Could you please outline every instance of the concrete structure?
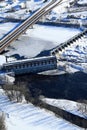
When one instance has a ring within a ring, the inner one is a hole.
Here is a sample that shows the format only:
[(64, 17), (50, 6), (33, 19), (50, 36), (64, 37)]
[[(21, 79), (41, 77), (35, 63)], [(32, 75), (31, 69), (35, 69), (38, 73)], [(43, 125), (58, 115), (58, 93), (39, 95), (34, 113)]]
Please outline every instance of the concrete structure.
[(56, 57), (52, 56), (47, 56), (49, 57), (43, 57), (28, 59), (20, 60), (16, 61), (3, 64), (2, 70), (7, 73), (10, 72), (14, 72), (17, 76), (17, 74), (20, 75), (18, 74), (31, 73), (36, 73), (45, 71), (50, 70), (56, 69), (57, 67), (57, 61)]

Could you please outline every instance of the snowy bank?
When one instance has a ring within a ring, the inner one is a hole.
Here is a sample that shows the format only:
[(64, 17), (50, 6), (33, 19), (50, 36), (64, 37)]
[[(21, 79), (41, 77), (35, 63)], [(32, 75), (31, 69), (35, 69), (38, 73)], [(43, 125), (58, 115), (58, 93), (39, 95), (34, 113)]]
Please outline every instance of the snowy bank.
[(51, 112), (49, 112), (43, 109), (41, 109), (32, 105), (31, 103), (27, 104), (18, 103), (9, 101), (9, 100), (2, 90), (1, 88), (0, 91), (0, 109), (1, 107), (0, 111), (3, 111), (6, 115), (6, 122), (7, 130), (20, 130), (18, 129), (23, 130), (80, 130), (78, 129), (82, 130), (82, 128), (80, 128), (71, 124), (68, 122), (60, 118), (55, 117), (55, 115)]

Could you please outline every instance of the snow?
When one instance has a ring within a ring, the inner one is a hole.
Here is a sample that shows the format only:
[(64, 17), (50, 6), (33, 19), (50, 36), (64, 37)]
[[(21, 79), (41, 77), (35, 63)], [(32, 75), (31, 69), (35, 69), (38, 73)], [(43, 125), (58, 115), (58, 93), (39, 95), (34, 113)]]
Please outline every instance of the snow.
[[(8, 83), (9, 84), (13, 84), (13, 83), (15, 80), (16, 79), (12, 76), (5, 73), (1, 71), (0, 72), (0, 84), (3, 84)], [(1, 69), (3, 64), (6, 63), (6, 57), (4, 55), (0, 55), (0, 69)]]
[(9, 32), (13, 29), (19, 24), (17, 23), (8, 22), (6, 23), (1, 23), (0, 26), (0, 31), (1, 29), (0, 34), (0, 39)]
[[(39, 25), (35, 25), (34, 24), (33, 29), (28, 29), (26, 32), (26, 34), (24, 34), (17, 39), (19, 40), (14, 41), (7, 49), (7, 50), (9, 49), (10, 51), (4, 55), (10, 56), (11, 55), (19, 54), (21, 56), (27, 57), (29, 58), (34, 57), (41, 53), (41, 52), (45, 50), (49, 50), (57, 46), (61, 43), (66, 41), (72, 37), (80, 32), (80, 30), (73, 28), (60, 27), (50, 26)], [(80, 64), (72, 63), (68, 64), (68, 60), (72, 60), (85, 63), (86, 61), (87, 50), (86, 45), (86, 39), (83, 38), (83, 39), (79, 41), (79, 47), (77, 49), (77, 45), (78, 43), (75, 43), (75, 45), (73, 45), (65, 49), (64, 50), (61, 55), (61, 57), (67, 59), (67, 64), (66, 66), (66, 61), (63, 65), (67, 71), (67, 72), (71, 72), (82, 71), (86, 73), (87, 73), (87, 69), (86, 64)], [(18, 25), (20, 23), (14, 23), (8, 22), (10, 23), (5, 23), (1, 24), (0, 29), (2, 30), (0, 36), (1, 37), (5, 36), (4, 35), (3, 33), (5, 32), (5, 34), (7, 33)], [(60, 5), (61, 9), (65, 7), (66, 3), (65, 2), (64, 6)], [(57, 64), (60, 66), (62, 66), (62, 64), (60, 63)], [(2, 26), (3, 24), (4, 28), (2, 28)], [(56, 9), (58, 8), (59, 10), (58, 6)], [(20, 12), (19, 13), (20, 15)]]
[(0, 6), (3, 7), (7, 6), (6, 5), (6, 3), (4, 2), (0, 2)]
[[(61, 43), (68, 40), (70, 38), (76, 34), (77, 34), (81, 31), (80, 30), (72, 28), (73, 29), (69, 28), (58, 27), (48, 26), (34, 25), (33, 28), (26, 31), (26, 34), (24, 34), (11, 44), (7, 49), (11, 50), (7, 53), (4, 55), (11, 56), (9, 55), (19, 54), (20, 56), (24, 56), (30, 58), (37, 56), (40, 53), (44, 50), (49, 50), (55, 47)], [(78, 71), (82, 71), (86, 73), (87, 72), (87, 68), (85, 63), (84, 66), (81, 64), (72, 63), (68, 63), (68, 60), (72, 60), (70, 59), (77, 61), (85, 62), (86, 60), (87, 49), (86, 48), (86, 38), (82, 38), (84, 39), (78, 40), (80, 41), (76, 43), (71, 46), (68, 47), (62, 52), (61, 57), (65, 57), (63, 58), (67, 59), (67, 64), (65, 61), (63, 65), (62, 64), (58, 62), (58, 66), (61, 66), (66, 69), (64, 70), (63, 68), (63, 71), (70, 73)], [(12, 25), (16, 26), (18, 24), (16, 22), (16, 25), (14, 24)], [(57, 74), (60, 72), (58, 71), (55, 73)], [(8, 24), (9, 24), (9, 22), (6, 26), (6, 28)], [(11, 26), (9, 26), (8, 31), (10, 27)], [(78, 47), (77, 49), (77, 45), (79, 45)], [(4, 25), (5, 27), (5, 23)]]
[(0, 55), (0, 65), (3, 65), (1, 64), (6, 63), (6, 57), (4, 55)]
[(6, 82), (9, 84), (13, 84), (15, 80), (15, 77), (14, 77), (10, 75), (6, 74)]
[[(78, 71), (83, 71), (81, 72), (87, 73), (87, 37), (85, 34), (85, 36), (79, 39), (72, 44), (65, 48), (63, 50), (56, 54), (58, 61), (57, 67), (58, 71), (55, 71), (55, 74), (68, 73), (74, 73)], [(53, 73), (54, 75), (54, 72)]]
[[(58, 117), (56, 117), (53, 113), (40, 108), (36, 107), (30, 103), (29, 104), (12, 102), (7, 97), (2, 89), (0, 89), (0, 111), (5, 113), (7, 130), (58, 130), (82, 130), (82, 128), (80, 128)], [(34, 25), (32, 29), (27, 30), (26, 33), (21, 36), (8, 47), (7, 50), (11, 50), (8, 52), (4, 54), (8, 56), (18, 54), (21, 56), (30, 57), (34, 57), (41, 53), (41, 52), (45, 50), (49, 50), (57, 46), (61, 43), (66, 41), (72, 37), (80, 32), (80, 30), (72, 28), (60, 27), (36, 25)], [(86, 73), (87, 73), (87, 56), (86, 58), (87, 52), (87, 39), (83, 38), (84, 39), (79, 40), (79, 42), (67, 48), (61, 53), (61, 57), (67, 59), (67, 61), (63, 62), (62, 61), (58, 62), (58, 67), (62, 67), (66, 66), (66, 70), (64, 71), (71, 72), (82, 71)], [(78, 103), (73, 101), (66, 100), (60, 99), (62, 100), (49, 99), (45, 99), (43, 100), (50, 104), (61, 108), (65, 110), (84, 117), (84, 116), (78, 109), (78, 105), (82, 105)], [(0, 24), (0, 38), (1, 38), (10, 31), (18, 25), (20, 23), (14, 23), (10, 22), (8, 23), (4, 23)], [(5, 18), (6, 17), (12, 14), (8, 13), (3, 13), (7, 10), (8, 10), (17, 5), (21, 3), (18, 0), (11, 5), (9, 4), (6, 6), (6, 3), (0, 3), (0, 6), (5, 6), (5, 7), (6, 8), (1, 8), (0, 16)], [(61, 17), (61, 13), (67, 12), (66, 11), (66, 7), (70, 5), (69, 4), (68, 2), (55, 8), (54, 8), (52, 13), (56, 14)], [(43, 1), (39, 0), (37, 1), (39, 2), (30, 1), (32, 2), (28, 3), (27, 8), (29, 7), (33, 11), (37, 9), (43, 5)], [(15, 16), (21, 16), (25, 15), (26, 10), (20, 10), (13, 13), (13, 17), (18, 18)], [(15, 79), (9, 75), (5, 75), (8, 81), (13, 83)], [(6, 62), (6, 60), (4, 56), (0, 56), (0, 65), (1, 65)], [(83, 63), (81, 64), (77, 64), (73, 62), (68, 63), (68, 60), (73, 60), (78, 61)], [(82, 12), (84, 16), (85, 14), (86, 16), (87, 12)], [(7, 59), (10, 61), (15, 59), (11, 58)], [(59, 69), (58, 71), (53, 73), (59, 73)], [(30, 14), (26, 14), (27, 17)], [(78, 14), (79, 16), (79, 13), (75, 14), (77, 15)], [(53, 14), (50, 15), (53, 17)], [(76, 45), (80, 44), (79, 45), (79, 46)], [(4, 76), (3, 74), (2, 77)]]
[(13, 74), (11, 73), (7, 74), (9, 73), (6, 73), (0, 72), (0, 84), (9, 84), (9, 85), (14, 83), (15, 79)]
[(79, 104), (74, 101), (67, 100), (63, 99), (55, 99), (43, 98), (42, 100), (47, 103), (54, 106), (58, 107), (62, 109), (71, 111), (77, 109), (78, 109), (77, 104)]
[(87, 0), (79, 0), (78, 3), (81, 4), (87, 4)]
[(9, 100), (2, 89), (0, 89), (0, 111), (4, 113), (5, 113), (6, 118), (6, 122), (7, 130), (20, 130), (18, 129), (25, 130), (23, 129), (30, 130), (55, 130), (53, 129), (58, 130), (80, 130), (78, 129), (82, 130), (82, 128), (80, 128), (71, 124), (68, 122), (60, 118), (56, 117), (55, 116), (52, 112), (46, 111), (45, 109), (41, 109), (38, 107), (33, 106), (30, 102), (29, 104), (23, 103), (18, 103), (9, 101)]
[[(17, 0), (15, 1), (10, 2), (12, 1), (2, 2), (5, 4), (7, 4), (2, 8), (0, 8), (0, 12), (1, 10), (0, 14), (1, 18), (3, 16), (4, 18), (8, 17), (11, 18), (15, 18), (24, 19), (28, 17), (30, 16), (28, 15), (31, 15), (29, 11), (33, 12), (40, 8), (52, 0), (49, 0), (45, 3), (43, 3), (43, 0), (42, 1), (38, 1), (38, 2), (32, 0), (28, 1), (25, 1)], [(22, 15), (20, 15), (20, 12), (22, 12)]]
[(60, 14), (67, 11), (66, 8), (69, 4), (69, 1), (65, 0), (63, 0), (63, 2), (59, 5), (55, 7), (52, 11), (60, 15), (62, 15)]
[[(72, 28), (73, 29), (69, 28), (58, 27), (52, 26), (46, 26), (42, 25), (44, 26), (40, 25), (34, 25), (34, 28), (32, 29), (28, 29), (26, 32), (29, 37), (39, 38), (40, 39), (50, 41), (56, 42), (60, 42), (60, 43), (65, 41), (69, 39), (71, 37), (72, 37), (80, 32), (80, 30)], [(4, 23), (0, 24), (0, 30), (3, 30), (0, 32), (0, 34), (1, 32), (0, 37), (3, 36), (4, 31), (5, 33), (5, 34), (9, 31), (16, 27), (19, 23), (15, 23), (7, 22), (8, 23)]]
[[(19, 40), (14, 41), (10, 46), (8, 49), (10, 49), (10, 52), (7, 53), (8, 57), (9, 55), (18, 54), (22, 56), (29, 57), (33, 57), (37, 56), (40, 52), (44, 50), (48, 50), (53, 48), (62, 42), (66, 41), (67, 40), (76, 34), (77, 34), (81, 31), (80, 30), (72, 28), (73, 29), (60, 27), (47, 26), (35, 25), (34, 24), (33, 29), (28, 29), (26, 32), (26, 34), (24, 34), (17, 39)], [(12, 29), (14, 26), (14, 28), (19, 24), (17, 23), (9, 23), (11, 22), (0, 24), (3, 25), (3, 29), (1, 25), (0, 27), (0, 30), (1, 30), (0, 33), (1, 34), (0, 37), (5, 36), (3, 35), (4, 31), (6, 33)]]
[(64, 99), (52, 99), (46, 98), (42, 98), (41, 100), (53, 106), (55, 106), (69, 112), (79, 116), (82, 117), (86, 117), (87, 113), (86, 115), (86, 112), (84, 113), (83, 114), (79, 108), (79, 106), (83, 106), (83, 104), (73, 101)]
[[(37, 7), (34, 1), (27, 1), (27, 9), (34, 10), (38, 9), (37, 8)], [(41, 7), (41, 3), (40, 5), (37, 6), (40, 7)], [(39, 4), (39, 3), (38, 2), (38, 4)]]
[[(71, 21), (71, 23), (74, 22), (70, 20), (72, 20), (72, 18), (69, 18), (70, 15), (71, 17), (73, 16), (78, 19), (74, 19), (74, 17), (73, 20), (75, 20), (84, 24), (86, 22), (82, 20), (86, 19), (84, 20), (86, 20), (87, 16), (87, 11), (83, 10), (82, 12), (78, 12), (78, 11), (72, 13), (71, 11), (69, 14), (68, 9), (69, 7), (70, 9), (70, 0), (66, 0), (62, 2), (63, 3), (53, 9), (51, 12), (51, 14), (47, 16), (47, 19), (52, 20), (50, 21), (54, 21), (52, 19), (52, 17), (56, 17), (54, 22), (58, 20), (59, 21), (60, 20), (64, 20), (62, 19), (67, 18), (65, 19)], [(77, 1), (77, 3), (82, 4), (85, 6), (86, 3), (87, 5), (87, 0), (81, 0)], [(75, 1), (73, 0), (72, 0), (73, 2)], [(83, 21), (78, 21), (81, 20)]]
[(28, 35), (32, 37), (38, 38), (49, 41), (57, 42), (58, 43), (56, 44), (61, 43), (68, 40), (71, 36), (72, 37), (80, 32), (80, 30), (72, 28), (73, 29), (69, 28), (57, 27), (53, 26), (49, 26), (39, 25), (35, 25), (33, 30), (32, 31), (28, 30), (27, 31), (26, 33), (30, 34)]

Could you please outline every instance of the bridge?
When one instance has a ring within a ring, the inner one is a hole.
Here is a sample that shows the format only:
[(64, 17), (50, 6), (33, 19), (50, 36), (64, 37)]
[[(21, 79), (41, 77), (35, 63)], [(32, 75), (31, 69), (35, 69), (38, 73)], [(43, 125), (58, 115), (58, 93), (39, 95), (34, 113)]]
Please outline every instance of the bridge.
[(85, 37), (86, 37), (87, 33), (87, 29), (84, 30), (84, 31), (76, 35), (67, 41), (63, 43), (62, 43), (53, 49), (52, 49), (50, 53), (52, 53), (50, 54), (57, 57), (60, 52), (61, 52), (69, 46), (75, 43), (81, 39)]
[[(33, 73), (37, 73), (49, 70), (57, 69), (57, 59), (59, 52), (60, 52), (72, 44), (73, 44), (78, 40), (82, 38), (87, 34), (87, 30), (84, 30), (84, 31), (76, 35), (70, 39), (66, 42), (62, 43), (51, 51), (51, 56), (46, 57), (42, 57), (30, 59), (20, 60), (3, 64), (2, 69), (3, 71), (8, 72), (14, 72), (16, 74)], [(0, 41), (0, 52), (2, 52), (5, 48), (6, 47), (14, 40), (32, 25), (38, 21), (41, 17), (47, 13), (53, 8), (58, 5), (61, 4), (62, 0), (58, 1), (54, 0), (50, 2), (42, 8), (40, 9), (30, 17), (28, 18), (20, 25), (6, 36)]]
[(52, 0), (52, 1), (48, 3), (43, 7), (37, 11), (31, 16), (29, 17), (22, 23), (16, 28), (11, 32), (0, 40), (0, 54), (5, 48), (6, 47), (10, 44), (13, 43), (11, 42), (18, 38), (18, 36), (22, 34), (24, 32), (31, 26), (37, 22), (42, 16), (46, 14), (55, 7), (60, 4), (62, 4), (60, 3), (64, 0), (58, 0), (60, 1), (54, 0)]
[(49, 70), (53, 70), (57, 68), (57, 60), (55, 56), (49, 56), (47, 57), (42, 57), (29, 59), (19, 60), (11, 62), (10, 62), (3, 64), (2, 69), (3, 71), (7, 73), (12, 72), (16, 73), (14, 74), (16, 75), (28, 73), (37, 73)]

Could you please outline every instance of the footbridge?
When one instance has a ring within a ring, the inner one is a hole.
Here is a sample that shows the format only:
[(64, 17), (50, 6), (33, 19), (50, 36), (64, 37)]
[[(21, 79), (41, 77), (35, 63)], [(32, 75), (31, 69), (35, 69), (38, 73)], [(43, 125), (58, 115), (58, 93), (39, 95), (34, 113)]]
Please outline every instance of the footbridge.
[(60, 52), (61, 52), (69, 46), (77, 42), (79, 42), (79, 40), (87, 36), (87, 29), (84, 30), (84, 31), (76, 35), (67, 41), (63, 43), (62, 43), (56, 47), (52, 50), (51, 49), (51, 53), (50, 51), (51, 55), (57, 56), (59, 53)]
[(62, 4), (60, 3), (64, 0), (51, 0), (50, 2), (45, 5), (45, 6), (41, 8), (37, 11), (31, 16), (29, 17), (22, 23), (16, 28), (11, 32), (0, 40), (0, 54), (5, 48), (6, 47), (16, 39), (31, 26), (37, 22), (42, 16), (46, 14), (55, 7), (60, 4)]

